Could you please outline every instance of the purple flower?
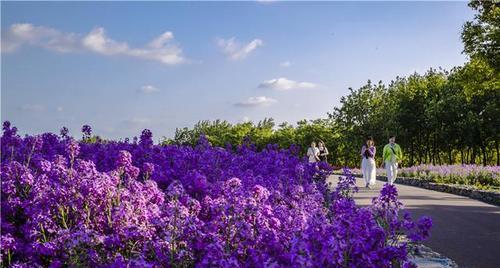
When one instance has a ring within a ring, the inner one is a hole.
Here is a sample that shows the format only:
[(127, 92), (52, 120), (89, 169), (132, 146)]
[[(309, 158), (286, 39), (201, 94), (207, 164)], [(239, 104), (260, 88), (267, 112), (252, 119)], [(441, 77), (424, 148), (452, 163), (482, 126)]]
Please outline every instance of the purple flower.
[(52, 165), (51, 162), (48, 161), (44, 159), (37, 159), (39, 160), (35, 161), (35, 165), (36, 165), (38, 169), (45, 173), (50, 171)]
[(145, 146), (149, 146), (153, 145), (153, 141), (152, 139), (153, 135), (151, 131), (148, 129), (144, 129), (141, 134), (139, 143)]
[(62, 127), (60, 131), (60, 133), (61, 137), (66, 138), (68, 136), (69, 130), (67, 127)]
[(8, 129), (10, 129), (11, 124), (10, 121), (4, 121), (3, 124), (3, 129), (4, 131)]
[(15, 250), (16, 248), (16, 243), (15, 239), (11, 234), (7, 233), (8, 234), (2, 234), (0, 240), (1, 238), (1, 248), (4, 253), (7, 250)]
[(150, 163), (149, 164), (148, 162), (143, 164), (143, 172), (150, 174), (152, 174), (154, 171), (154, 164)]
[(85, 137), (90, 137), (92, 130), (90, 126), (88, 125), (83, 125), (82, 128), (82, 133), (83, 133)]
[(122, 150), (118, 152), (118, 156), (115, 163), (118, 168), (127, 167), (132, 166), (132, 158), (131, 153), (125, 150)]
[[(89, 143), (90, 129), (80, 143), (69, 137), (64, 139), (49, 133), (33, 137), (20, 138), (9, 123), (4, 123), (4, 133), (2, 137), (1, 194), (2, 262), (9, 251), (12, 259), (11, 265), (64, 267), (68, 266), (125, 267), (161, 267), (168, 266), (197, 267), (215, 266), (219, 267), (292, 267), (296, 266), (321, 267), (329, 266), (370, 267), (412, 266), (407, 260), (408, 255), (407, 244), (393, 244), (399, 234), (405, 234), (411, 241), (421, 241), (429, 236), (432, 221), (425, 217), (415, 222), (408, 213), (401, 215), (402, 205), (398, 199), (396, 188), (386, 185), (370, 207), (357, 207), (353, 197), (356, 192), (355, 178), (347, 167), (334, 192), (324, 183), (331, 170), (326, 164), (310, 165), (298, 155), (298, 148), (281, 149), (272, 144), (261, 150), (251, 144), (224, 148), (211, 146), (206, 136), (201, 136), (198, 146), (153, 145), (151, 131), (143, 131), (140, 142), (107, 141), (100, 143)], [(31, 164), (24, 164), (29, 157)], [(140, 174), (145, 180), (137, 179)]]
[(358, 191), (358, 189), (356, 185), (356, 179), (350, 170), (346, 166), (343, 170), (344, 172), (344, 176), (339, 176), (339, 181), (335, 190), (334, 195), (347, 198), (352, 198), (352, 194)]
[(418, 229), (421, 234), (421, 239), (419, 240), (423, 240), (429, 237), (430, 233), (430, 229), (432, 228), (432, 220), (430, 217), (424, 216), (420, 218), (417, 224)]
[(65, 151), (70, 158), (71, 159), (77, 157), (80, 152), (80, 146), (77, 141), (76, 141), (73, 139), (68, 139), (67, 141), (66, 139), (65, 150)]
[(398, 200), (397, 199), (398, 194), (395, 185), (387, 184), (385, 184), (381, 190), (381, 194), (380, 199), (394, 201)]
[(267, 200), (270, 194), (270, 192), (264, 187), (260, 185), (255, 185), (253, 188), (253, 195), (255, 199), (261, 202), (263, 202)]
[(230, 190), (228, 191), (235, 190), (240, 189), (240, 188), (242, 184), (240, 179), (235, 177), (234, 177), (225, 182), (224, 185), (225, 189)]
[(201, 134), (199, 137), (198, 144), (197, 142), (198, 148), (207, 148), (211, 146), (211, 144), (208, 138), (205, 134)]
[(28, 151), (38, 151), (42, 148), (43, 144), (43, 140), (41, 136), (37, 135), (39, 136), (29, 136), (25, 138), (25, 142), (27, 143)]

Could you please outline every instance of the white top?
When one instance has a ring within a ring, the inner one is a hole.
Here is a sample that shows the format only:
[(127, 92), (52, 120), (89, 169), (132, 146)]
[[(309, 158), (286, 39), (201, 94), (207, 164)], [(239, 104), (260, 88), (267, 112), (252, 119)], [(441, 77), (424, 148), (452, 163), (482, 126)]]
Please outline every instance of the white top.
[(309, 147), (307, 151), (307, 155), (310, 163), (318, 162), (317, 161), (317, 155), (318, 157), (320, 152), (319, 149), (317, 147), (311, 148), (313, 147)]

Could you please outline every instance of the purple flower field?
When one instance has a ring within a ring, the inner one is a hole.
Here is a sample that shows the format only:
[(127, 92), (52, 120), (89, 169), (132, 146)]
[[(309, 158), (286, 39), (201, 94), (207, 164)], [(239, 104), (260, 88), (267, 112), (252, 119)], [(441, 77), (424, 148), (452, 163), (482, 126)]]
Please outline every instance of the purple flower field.
[(140, 138), (131, 142), (101, 141), (90, 143), (91, 129), (88, 125), (83, 128), (84, 138), (79, 142), (67, 136), (68, 130), (64, 127), (59, 135), (49, 133), (21, 138), (9, 122), (4, 122), (1, 144), (1, 265), (7, 267), (284, 267), (414, 267), (408, 260), (408, 244), (397, 239), (405, 234), (410, 242), (419, 242), (428, 237), (432, 222), (428, 216), (414, 222), (408, 213), (404, 213), (395, 188), (386, 185), (370, 207), (357, 207), (352, 197), (357, 190), (354, 184), (355, 179), (347, 168), (336, 189), (329, 190), (324, 181), (331, 172), (329, 166), (308, 164), (305, 158), (298, 156), (299, 148), (280, 149), (272, 145), (259, 152), (251, 145), (224, 148), (213, 147), (202, 136), (196, 147), (171, 145), (165, 146), (154, 145), (151, 131), (144, 130)]
[[(480, 188), (500, 190), (500, 166), (463, 165), (439, 165), (424, 164), (410, 167), (403, 167), (399, 169), (398, 176), (405, 177), (415, 177), (434, 182), (449, 184), (471, 185)], [(377, 175), (385, 175), (386, 171), (382, 168), (377, 168)], [(351, 171), (355, 174), (361, 174), (360, 169), (354, 169)]]
[(408, 177), (419, 177), (426, 178), (433, 181), (454, 184), (463, 184), (481, 186), (490, 186), (498, 188), (500, 187), (500, 166), (463, 165), (420, 165), (401, 169), (401, 175)]

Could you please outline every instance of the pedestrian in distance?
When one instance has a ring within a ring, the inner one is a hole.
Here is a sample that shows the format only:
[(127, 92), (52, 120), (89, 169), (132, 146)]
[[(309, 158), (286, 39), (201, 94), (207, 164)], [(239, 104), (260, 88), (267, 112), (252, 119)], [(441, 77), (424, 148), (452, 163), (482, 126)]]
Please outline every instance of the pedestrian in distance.
[(311, 163), (315, 163), (320, 161), (319, 155), (320, 153), (319, 149), (316, 146), (316, 142), (313, 141), (307, 151), (307, 153), (308, 161)]
[(383, 153), (383, 159), (386, 171), (388, 182), (391, 186), (394, 183), (397, 177), (398, 165), (401, 161), (403, 156), (402, 151), (399, 145), (396, 142), (395, 144), (396, 138), (395, 136), (390, 136), (388, 144), (384, 146)]
[(369, 189), (375, 184), (376, 180), (376, 165), (375, 160), (376, 148), (372, 137), (368, 137), (365, 142), (361, 149), (361, 154), (362, 158), (361, 167), (363, 178), (365, 181), (365, 187)]
[(327, 162), (327, 157), (329, 153), (327, 147), (326, 147), (324, 142), (320, 140), (318, 143), (319, 155), (319, 160), (323, 162)]

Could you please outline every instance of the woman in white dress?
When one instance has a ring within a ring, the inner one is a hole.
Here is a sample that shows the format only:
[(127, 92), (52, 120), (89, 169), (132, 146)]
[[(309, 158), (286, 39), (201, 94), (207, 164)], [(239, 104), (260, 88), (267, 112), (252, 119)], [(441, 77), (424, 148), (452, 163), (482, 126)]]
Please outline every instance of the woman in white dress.
[(362, 174), (366, 184), (366, 188), (371, 188), (369, 187), (375, 185), (376, 179), (376, 168), (375, 159), (376, 149), (372, 137), (367, 137), (366, 144), (362, 147), (361, 151), (362, 161), (361, 166)]
[(316, 146), (316, 143), (314, 142), (312, 142), (310, 147), (308, 148), (307, 153), (308, 159), (310, 163), (315, 163), (319, 161), (319, 154), (320, 154), (319, 150)]

